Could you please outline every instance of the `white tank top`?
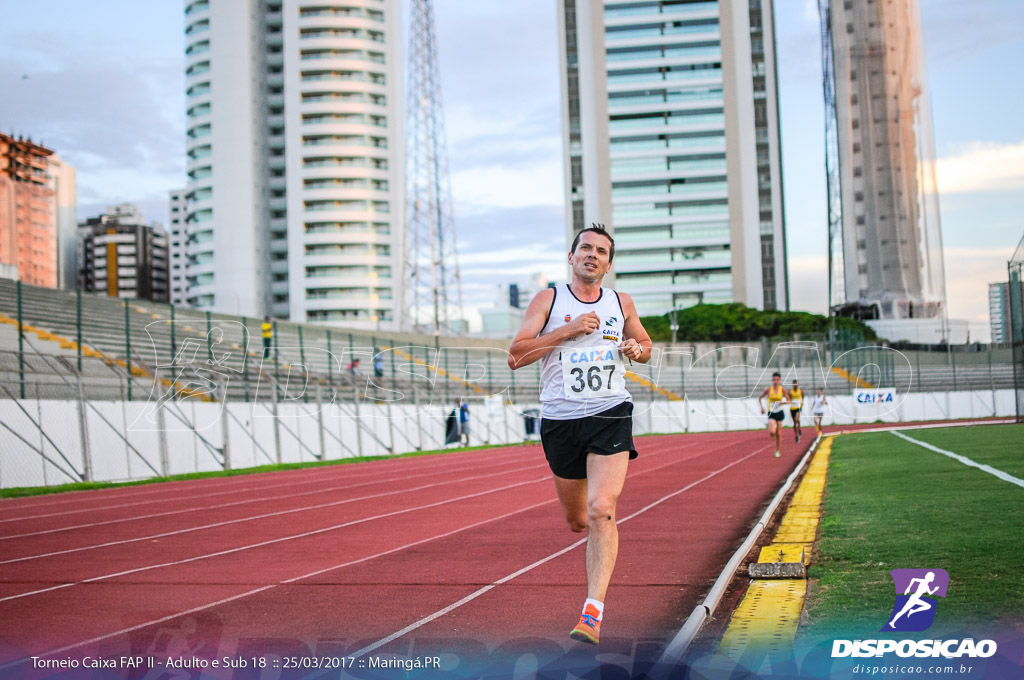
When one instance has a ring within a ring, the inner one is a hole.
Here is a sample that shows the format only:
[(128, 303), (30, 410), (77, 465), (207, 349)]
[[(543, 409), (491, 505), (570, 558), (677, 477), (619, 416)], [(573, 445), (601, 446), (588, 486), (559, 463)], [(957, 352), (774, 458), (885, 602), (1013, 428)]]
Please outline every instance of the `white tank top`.
[(812, 413), (824, 413), (824, 402), (825, 398), (822, 394), (822, 396), (815, 395), (813, 402), (812, 409)]
[(547, 321), (541, 332), (541, 337), (566, 325), (580, 316), (590, 312), (597, 313), (600, 325), (593, 333), (570, 337), (545, 355), (541, 361), (542, 389), (540, 399), (542, 403), (542, 419), (567, 420), (590, 416), (631, 400), (631, 396), (625, 387), (625, 365), (618, 347), (623, 338), (624, 314), (617, 294), (614, 290), (603, 288), (596, 302), (584, 302), (575, 297), (567, 283), (554, 288), (554, 298)]

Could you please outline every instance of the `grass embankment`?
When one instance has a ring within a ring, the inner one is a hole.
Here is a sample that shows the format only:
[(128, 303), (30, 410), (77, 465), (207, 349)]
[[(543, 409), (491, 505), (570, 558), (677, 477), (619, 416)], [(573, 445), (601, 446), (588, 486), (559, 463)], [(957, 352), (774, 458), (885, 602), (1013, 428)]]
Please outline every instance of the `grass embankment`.
[[(833, 448), (816, 559), (807, 576), (812, 580), (807, 605), (808, 624), (801, 628), (801, 638), (810, 641), (831, 637), (876, 638), (892, 608), (895, 594), (889, 571), (896, 568), (943, 568), (951, 575), (947, 597), (940, 599), (934, 626), (917, 636), (936, 637), (957, 631), (1024, 621), (1024, 489), (888, 433), (867, 433), (837, 437)], [(992, 426), (909, 431), (905, 434), (1017, 476), (1024, 472), (1020, 441), (1024, 440), (1024, 426)]]

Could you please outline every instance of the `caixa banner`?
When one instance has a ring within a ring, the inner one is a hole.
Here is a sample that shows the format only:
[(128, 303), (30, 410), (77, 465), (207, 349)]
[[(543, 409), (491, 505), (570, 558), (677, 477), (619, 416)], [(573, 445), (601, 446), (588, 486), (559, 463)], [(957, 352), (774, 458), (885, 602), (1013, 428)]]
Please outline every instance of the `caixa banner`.
[(897, 391), (892, 388), (873, 388), (869, 389), (857, 388), (854, 392), (856, 403), (866, 405), (870, 404), (893, 405), (897, 404)]

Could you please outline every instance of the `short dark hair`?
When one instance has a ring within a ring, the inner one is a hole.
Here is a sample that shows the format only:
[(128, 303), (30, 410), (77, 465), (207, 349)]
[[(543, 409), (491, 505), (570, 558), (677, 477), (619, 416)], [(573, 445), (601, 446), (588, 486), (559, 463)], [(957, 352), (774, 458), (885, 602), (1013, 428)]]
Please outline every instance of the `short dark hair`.
[(576, 235), (570, 249), (571, 254), (575, 252), (583, 233), (592, 232), (603, 236), (609, 240), (611, 244), (609, 255), (609, 262), (613, 261), (615, 252), (615, 245), (614, 240), (610, 234), (605, 228), (603, 224), (593, 223), (590, 227), (580, 230)]
[(774, 372), (772, 375), (773, 378), (777, 377), (781, 378), (781, 374), (778, 372)]

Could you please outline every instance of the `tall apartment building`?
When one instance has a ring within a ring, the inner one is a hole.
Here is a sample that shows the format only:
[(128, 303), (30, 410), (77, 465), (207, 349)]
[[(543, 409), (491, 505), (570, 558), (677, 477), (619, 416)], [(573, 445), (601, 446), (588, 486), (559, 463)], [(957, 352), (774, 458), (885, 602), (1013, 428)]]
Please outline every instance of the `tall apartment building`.
[(404, 197), (400, 0), (239, 0), (235, 2), (188, 1), (186, 5), (187, 185), (188, 302), (198, 307), (258, 316), (266, 313), (296, 321), (341, 322), (351, 326), (388, 327), (394, 321), (400, 299)]
[(168, 247), (168, 269), (169, 303), (177, 305), (187, 304), (188, 293), (187, 266), (188, 259), (186, 221), (187, 203), (185, 197), (187, 193), (186, 188), (169, 191), (169, 204), (168, 208), (169, 222), (167, 231)]
[(136, 205), (126, 203), (107, 208), (104, 214), (79, 223), (78, 260), (80, 264), (78, 279), (79, 287), (85, 292), (104, 293), (112, 297), (147, 299), (158, 302), (168, 302), (168, 245), (167, 234), (159, 223), (146, 224)]
[(773, 16), (771, 0), (680, 1), (676, 0), (558, 0), (563, 100), (563, 131), (568, 241), (592, 222), (604, 223), (616, 238), (615, 285), (633, 296), (641, 314), (659, 314), (700, 303), (739, 302), (761, 309), (789, 309)]
[(55, 153), (48, 158), (49, 187), (55, 192), (56, 212), (58, 285), (61, 289), (74, 290), (77, 284), (77, 202), (76, 169)]
[(825, 70), (826, 119), (828, 134), (826, 146), (830, 202), (830, 305), (839, 312), (867, 319), (935, 319), (945, 314), (945, 284), (931, 120), (927, 91), (918, 0), (820, 0)]
[(1009, 282), (988, 284), (989, 317), (991, 334), (991, 341), (994, 345), (1009, 342), (1009, 303)]
[(23, 282), (39, 286), (56, 287), (59, 281), (58, 262), (58, 241), (55, 190), (50, 186), (49, 157), (53, 155), (53, 150), (27, 140), (0, 134), (0, 263), (17, 266), (18, 278)]

